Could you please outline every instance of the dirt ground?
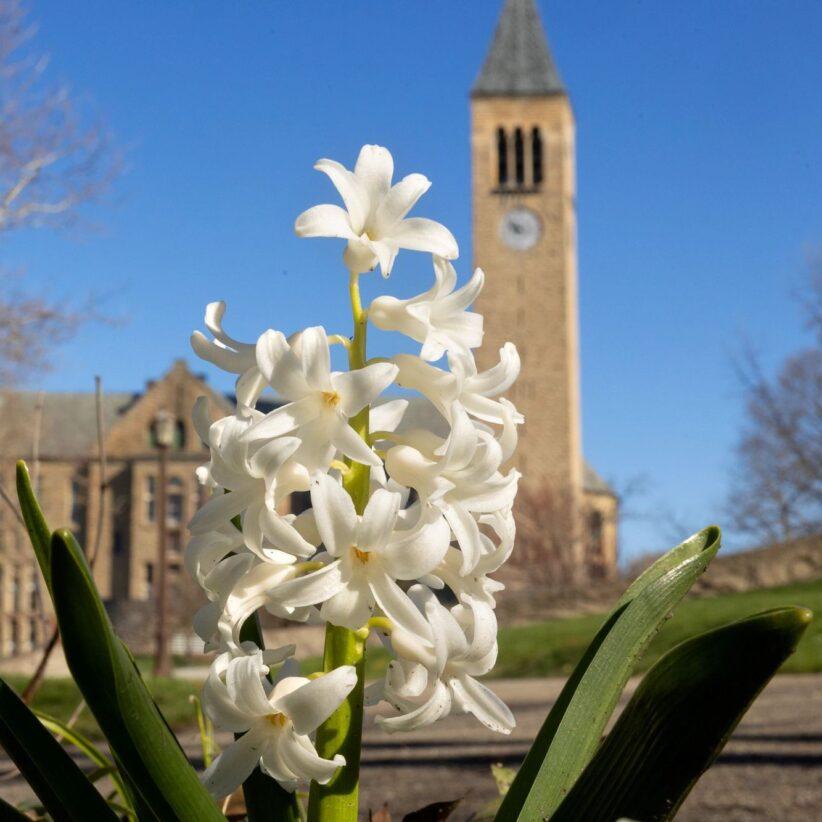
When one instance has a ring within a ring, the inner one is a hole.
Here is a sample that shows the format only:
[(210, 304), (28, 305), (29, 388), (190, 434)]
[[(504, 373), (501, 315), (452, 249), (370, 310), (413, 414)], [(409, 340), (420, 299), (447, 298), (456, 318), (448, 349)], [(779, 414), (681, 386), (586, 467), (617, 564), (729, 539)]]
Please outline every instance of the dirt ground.
[[(822, 819), (822, 675), (781, 675), (771, 682), (740, 725), (715, 766), (701, 780), (677, 817), (684, 822), (747, 822), (752, 819), (773, 822), (817, 822)], [(434, 801), (465, 797), (453, 820), (463, 822), (497, 794), (489, 766), (497, 761), (514, 767), (522, 760), (550, 705), (563, 684), (558, 678), (497, 681), (492, 685), (513, 709), (519, 723), (511, 737), (493, 735), (469, 717), (450, 717), (428, 729), (402, 735), (387, 735), (369, 722), (366, 727), (362, 777), (362, 820), (368, 820), (368, 809), (380, 809), (386, 802), (396, 822), (405, 814)], [(0, 796), (15, 803), (31, 795), (26, 784), (14, 775), (11, 763), (0, 757)], [(197, 759), (198, 749), (193, 733), (182, 740), (192, 759)]]

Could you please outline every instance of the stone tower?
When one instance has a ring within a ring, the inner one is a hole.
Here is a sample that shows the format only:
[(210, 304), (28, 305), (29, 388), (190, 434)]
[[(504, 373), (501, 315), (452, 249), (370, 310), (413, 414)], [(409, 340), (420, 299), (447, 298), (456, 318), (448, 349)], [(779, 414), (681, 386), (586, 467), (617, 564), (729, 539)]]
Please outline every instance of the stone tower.
[[(581, 453), (575, 188), (575, 123), (570, 101), (553, 60), (534, 0), (506, 0), (489, 53), (471, 93), (471, 131), (474, 264), (484, 269), (487, 283), (476, 307), (485, 315), (484, 367), (495, 363), (499, 347), (509, 338), (517, 345), (522, 361), (522, 373), (510, 396), (527, 420), (521, 431), (518, 464), (525, 485), (533, 489), (550, 486), (573, 523), (592, 524), (590, 503), (602, 503), (611, 519), (610, 536), (604, 537), (605, 514), (597, 514), (601, 565), (612, 568), (615, 558), (615, 497), (584, 463)], [(569, 549), (577, 566), (585, 563), (587, 557), (595, 562), (588, 537), (579, 537)]]
[(486, 316), (485, 356), (492, 357), (507, 338), (516, 343), (522, 359), (522, 374), (510, 396), (527, 418), (522, 433), (520, 468), (527, 484), (550, 482), (567, 489), (582, 487), (577, 310), (574, 123), (570, 102), (557, 72), (533, 0), (507, 0), (491, 48), (472, 93), (473, 221), (474, 264), (483, 268), (488, 278), (477, 308)]

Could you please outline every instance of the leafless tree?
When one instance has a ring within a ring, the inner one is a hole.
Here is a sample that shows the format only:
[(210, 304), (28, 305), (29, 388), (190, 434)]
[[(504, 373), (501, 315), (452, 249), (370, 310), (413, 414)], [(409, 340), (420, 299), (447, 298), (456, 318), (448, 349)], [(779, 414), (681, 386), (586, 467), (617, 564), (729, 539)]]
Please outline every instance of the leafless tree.
[[(49, 60), (32, 45), (37, 28), (28, 21), (25, 5), (21, 0), (0, 0), (0, 234), (26, 228), (63, 228), (76, 224), (83, 214), (83, 207), (102, 198), (122, 169), (122, 159), (107, 130), (88, 111), (66, 85), (52, 83), (46, 75)], [(89, 315), (86, 306), (67, 307), (62, 301), (34, 294), (21, 285), (19, 273), (0, 270), (0, 385), (6, 384), (32, 370), (47, 366), (50, 347), (68, 338)]]
[(822, 272), (813, 268), (808, 285), (802, 295), (802, 303), (808, 317), (808, 326), (817, 337), (813, 345), (788, 358), (774, 378), (770, 378), (764, 373), (757, 356), (748, 350), (737, 369), (746, 397), (746, 422), (736, 449), (737, 462), (728, 507), (733, 524), (740, 531), (751, 535), (764, 542), (782, 541), (822, 532)]

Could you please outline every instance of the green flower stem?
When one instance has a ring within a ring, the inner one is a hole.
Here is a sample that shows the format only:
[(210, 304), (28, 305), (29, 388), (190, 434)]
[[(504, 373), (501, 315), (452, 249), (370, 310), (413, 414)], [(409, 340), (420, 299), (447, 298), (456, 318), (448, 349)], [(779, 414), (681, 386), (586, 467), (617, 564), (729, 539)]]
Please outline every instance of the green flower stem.
[[(332, 625), (326, 625), (323, 663), (326, 673), (343, 665), (354, 665), (357, 672), (357, 684), (342, 704), (317, 730), (316, 747), (320, 756), (330, 759), (337, 754), (343, 754), (347, 764), (339, 770), (327, 785), (322, 786), (313, 781), (310, 786), (308, 814), (308, 822), (356, 822), (358, 815), (358, 798), (363, 716), (365, 645), (368, 630), (355, 631)], [(350, 370), (363, 368), (366, 362), (366, 340), (367, 318), (361, 304), (358, 275), (351, 273), (349, 287), (354, 327), (354, 334), (348, 349)], [(370, 471), (368, 466), (347, 460), (350, 470), (343, 476), (343, 486), (351, 497), (358, 513), (362, 514), (369, 497)], [(369, 442), (369, 407), (365, 407), (349, 422), (364, 441)]]

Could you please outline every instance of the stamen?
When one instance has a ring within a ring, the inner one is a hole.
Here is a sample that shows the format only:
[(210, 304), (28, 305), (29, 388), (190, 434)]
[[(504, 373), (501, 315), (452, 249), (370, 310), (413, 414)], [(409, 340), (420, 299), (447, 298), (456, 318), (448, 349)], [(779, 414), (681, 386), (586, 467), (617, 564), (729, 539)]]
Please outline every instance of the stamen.
[(353, 546), (352, 547), (352, 551), (356, 559), (360, 561), (361, 563), (366, 564), (370, 561), (370, 555), (368, 551), (363, 551)]
[(340, 395), (335, 391), (323, 391), (321, 393), (322, 399), (325, 405), (331, 408), (335, 408), (340, 402)]
[(282, 713), (279, 712), (270, 714), (265, 717), (266, 720), (275, 727), (284, 727), (287, 721), (287, 717)]

